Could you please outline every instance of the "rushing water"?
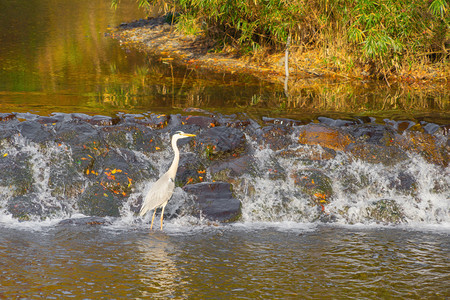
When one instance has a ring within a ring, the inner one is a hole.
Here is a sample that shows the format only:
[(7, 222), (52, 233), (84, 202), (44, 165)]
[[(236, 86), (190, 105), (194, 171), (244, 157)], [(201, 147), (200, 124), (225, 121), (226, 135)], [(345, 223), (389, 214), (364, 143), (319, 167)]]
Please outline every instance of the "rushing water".
[[(309, 166), (278, 157), (269, 149), (259, 149), (254, 155), (261, 169), (270, 169), (274, 162), (290, 172), (312, 167), (330, 171), (337, 197), (326, 209), (338, 217), (332, 225), (317, 221), (317, 209), (292, 190), (292, 179), (270, 181), (267, 174), (256, 179), (243, 176), (238, 192), (242, 195), (242, 219), (231, 225), (211, 225), (207, 221), (188, 216), (166, 219), (164, 231), (149, 232), (148, 218), (138, 219), (126, 205), (119, 216), (105, 225), (60, 225), (60, 219), (81, 217), (75, 209), (67, 213), (60, 209), (56, 215), (46, 219), (21, 222), (6, 213), (4, 207), (11, 189), (2, 184), (0, 215), (0, 299), (118, 299), (149, 298), (200, 299), (334, 299), (446, 299), (450, 298), (449, 270), (449, 169), (433, 165), (412, 154), (398, 169), (355, 161), (341, 155), (330, 161)], [(300, 92), (298, 99), (281, 99), (282, 88), (245, 76), (232, 76), (183, 68), (133, 50), (119, 47), (119, 43), (104, 35), (108, 28), (144, 15), (136, 9), (135, 1), (122, 1), (117, 13), (110, 9), (110, 0), (97, 1), (3, 1), (0, 13), (0, 112), (32, 112), (43, 114), (58, 112), (114, 115), (119, 111), (132, 112), (177, 110), (190, 106), (249, 112), (256, 110), (275, 114), (296, 115), (313, 103), (316, 108), (313, 113), (323, 115), (344, 103), (349, 104), (341, 111), (384, 108), (389, 111), (375, 113), (382, 117), (427, 119), (442, 124), (448, 123), (448, 92), (424, 92), (418, 96), (410, 91), (378, 89), (370, 91), (334, 82)], [(49, 177), (61, 169), (70, 157), (59, 144), (48, 144), (44, 147), (16, 134), (5, 146), (9, 157), (30, 157), (33, 186), (32, 202), (55, 209), (61, 202), (56, 200), (49, 185)], [(373, 223), (366, 213), (373, 201), (382, 199), (401, 199), (399, 208), (405, 213), (402, 225), (381, 226)], [(171, 152), (167, 150), (141, 159), (162, 172), (170, 162)], [(169, 212), (183, 205), (184, 193), (178, 187), (168, 208)], [(391, 185), (404, 179), (405, 173), (418, 185), (411, 191)], [(356, 179), (354, 189), (344, 189), (341, 185), (343, 178)], [(130, 201), (144, 192), (144, 186), (138, 186)], [(353, 97), (360, 89), (364, 97)]]

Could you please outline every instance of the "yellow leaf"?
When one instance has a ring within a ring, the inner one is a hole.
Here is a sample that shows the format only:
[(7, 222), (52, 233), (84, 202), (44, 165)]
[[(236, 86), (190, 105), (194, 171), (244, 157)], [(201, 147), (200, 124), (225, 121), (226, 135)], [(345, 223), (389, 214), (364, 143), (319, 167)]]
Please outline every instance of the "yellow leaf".
[(104, 193), (103, 195), (106, 197), (108, 197), (108, 194)]
[(87, 176), (88, 174), (89, 176), (90, 171), (88, 168), (86, 171)]
[(7, 153), (6, 153), (2, 156), (5, 157), (9, 154)]

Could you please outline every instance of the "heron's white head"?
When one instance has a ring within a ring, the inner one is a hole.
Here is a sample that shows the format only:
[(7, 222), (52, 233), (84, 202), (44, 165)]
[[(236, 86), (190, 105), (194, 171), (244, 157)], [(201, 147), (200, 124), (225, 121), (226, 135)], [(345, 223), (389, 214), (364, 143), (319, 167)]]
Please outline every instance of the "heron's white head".
[(185, 133), (182, 131), (177, 131), (172, 137), (173, 140), (177, 140), (182, 138), (193, 137), (197, 135), (193, 134)]

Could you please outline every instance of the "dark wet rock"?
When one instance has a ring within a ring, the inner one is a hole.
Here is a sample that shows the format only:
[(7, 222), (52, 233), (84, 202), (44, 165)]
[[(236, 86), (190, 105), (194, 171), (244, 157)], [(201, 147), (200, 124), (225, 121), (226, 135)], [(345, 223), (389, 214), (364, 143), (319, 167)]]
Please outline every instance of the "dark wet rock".
[(184, 125), (194, 125), (200, 128), (204, 129), (218, 126), (220, 124), (214, 118), (205, 116), (182, 116), (181, 118), (183, 126)]
[(84, 176), (85, 180), (101, 185), (102, 187), (115, 195), (125, 197), (130, 194), (135, 183), (145, 180), (151, 177), (156, 177), (154, 166), (146, 163), (144, 164), (139, 162), (132, 151), (118, 151), (113, 149), (104, 154), (95, 156), (81, 171)]
[(230, 182), (231, 179), (234, 179), (244, 174), (248, 174), (255, 175), (256, 171), (255, 166), (254, 167), (255, 162), (254, 158), (248, 155), (244, 155), (244, 156), (236, 158), (231, 158), (223, 160), (217, 161), (212, 162), (209, 168), (210, 173), (213, 180), (220, 181)]
[(367, 215), (369, 219), (374, 221), (378, 223), (391, 224), (396, 224), (404, 222), (404, 215), (401, 209), (395, 200), (384, 199), (377, 201), (373, 202), (366, 210)]
[(328, 126), (335, 127), (344, 127), (352, 125), (355, 125), (359, 123), (357, 120), (349, 120), (333, 119), (325, 117), (318, 117), (318, 120), (319, 122)]
[(168, 125), (169, 121), (169, 116), (165, 114), (160, 114), (158, 115), (153, 113), (148, 115), (143, 119), (141, 119), (137, 120), (138, 123), (144, 125), (153, 129), (160, 129), (164, 128)]
[(361, 124), (363, 125), (352, 126), (346, 129), (350, 132), (357, 141), (362, 142), (379, 145), (386, 146), (392, 145), (392, 141), (396, 133), (391, 129), (383, 125), (375, 124)]
[(297, 172), (291, 175), (293, 178), (296, 186), (304, 193), (311, 196), (311, 199), (318, 204), (321, 205), (329, 203), (333, 194), (332, 185), (331, 179), (320, 170), (316, 169), (305, 169)]
[(291, 127), (287, 127), (276, 125), (272, 126), (268, 126), (261, 129), (261, 138), (264, 144), (274, 151), (278, 150), (285, 149), (292, 145), (294, 142), (291, 137), (292, 129)]
[(108, 225), (112, 223), (107, 219), (102, 217), (83, 217), (79, 218), (65, 219), (61, 221), (56, 225), (63, 226), (73, 225), (80, 226), (87, 225), (91, 226), (100, 225)]
[(89, 122), (89, 121), (92, 117), (86, 114), (78, 113), (72, 113), (71, 115), (73, 119), (79, 120), (87, 122)]
[(92, 142), (100, 143), (100, 136), (98, 130), (93, 126), (89, 124), (84, 122), (80, 122), (76, 120), (72, 120), (70, 121), (64, 122), (56, 124), (54, 128), (56, 132), (56, 139), (61, 142), (71, 145), (83, 146), (86, 143), (94, 143)]
[(436, 124), (423, 122), (420, 122), (425, 133), (432, 134), (436, 133), (440, 128), (440, 126)]
[(304, 122), (297, 120), (290, 119), (284, 118), (274, 118), (262, 117), (262, 121), (266, 124), (274, 125), (278, 125), (284, 127), (288, 127), (297, 126), (305, 124)]
[(240, 216), (240, 212), (241, 202), (233, 197), (230, 184), (223, 182), (206, 182), (190, 185), (188, 185), (183, 188), (186, 192), (194, 196), (195, 200), (192, 209), (193, 210), (192, 214), (198, 216), (202, 216), (207, 219), (214, 221), (225, 222), (232, 222), (237, 220)]
[(333, 128), (323, 125), (313, 124), (300, 127), (298, 134), (298, 141), (300, 144), (315, 145), (320, 145), (320, 146), (338, 151), (344, 150), (346, 146), (354, 142), (354, 138), (347, 133), (339, 129)]
[(0, 142), (4, 139), (8, 139), (15, 135), (19, 133), (19, 129), (17, 127), (18, 122), (4, 122), (6, 123), (2, 124), (0, 132)]
[(108, 216), (117, 217), (121, 216), (119, 210), (123, 203), (122, 204), (124, 197), (121, 195), (117, 195), (111, 191), (104, 187), (99, 184), (93, 184), (95, 185), (88, 186), (81, 196), (78, 201), (78, 206), (81, 213), (88, 216), (96, 216), (103, 217)]
[(221, 127), (214, 127), (203, 131), (197, 136), (196, 143), (197, 153), (208, 159), (218, 159), (232, 156), (237, 157), (246, 151), (246, 141), (245, 136), (242, 131), (238, 130), (238, 129), (220, 126)]
[(221, 126), (236, 128), (243, 130), (255, 130), (261, 127), (256, 121), (250, 118), (245, 114), (239, 115), (234, 114), (232, 115), (225, 115), (219, 114), (215, 116), (215, 118)]
[(206, 168), (197, 154), (193, 153), (184, 153), (180, 155), (180, 161), (176, 177), (176, 186), (183, 186), (189, 184), (193, 184), (205, 181), (206, 179)]
[(405, 161), (408, 157), (406, 153), (398, 147), (390, 146), (381, 146), (374, 144), (359, 143), (357, 144), (351, 144), (347, 146), (346, 151), (350, 152), (354, 157), (374, 164), (381, 163), (387, 166), (391, 166), (403, 161)]
[(198, 108), (188, 107), (190, 108), (186, 108), (182, 110), (185, 112), (198, 113), (202, 113), (206, 115), (212, 115), (212, 113), (206, 110)]
[(17, 127), (22, 136), (34, 142), (41, 143), (52, 140), (54, 139), (54, 135), (52, 134), (42, 126), (39, 122), (31, 121), (25, 121), (20, 123)]
[(102, 126), (109, 126), (114, 125), (120, 122), (120, 119), (118, 118), (114, 118), (106, 116), (96, 115), (86, 120), (86, 122), (87, 122), (93, 125)]
[(8, 211), (13, 217), (23, 221), (31, 220), (33, 216), (43, 216), (43, 208), (41, 204), (32, 200), (37, 196), (34, 194), (26, 194), (26, 195), (14, 197), (9, 200), (7, 206)]
[(121, 125), (101, 127), (100, 133), (102, 138), (109, 147), (112, 148), (128, 149), (146, 152), (147, 153), (152, 153), (163, 147), (161, 138), (151, 129), (141, 125), (136, 124), (132, 125), (128, 124), (123, 124)]
[(397, 121), (393, 120), (385, 119), (383, 120), (385, 121), (387, 126), (389, 126), (393, 129), (399, 133), (401, 133), (406, 130), (408, 130), (414, 126), (416, 125), (416, 123), (411, 121)]
[(37, 118), (37, 122), (39, 122), (41, 124), (45, 125), (49, 124), (53, 124), (60, 121), (60, 119), (53, 117), (40, 116)]
[(219, 120), (217, 121), (219, 122), (221, 126), (231, 127), (232, 128), (245, 129), (250, 126), (253, 130), (254, 129), (261, 127), (254, 120), (250, 119), (238, 119), (234, 117), (226, 116), (221, 116)]
[(10, 189), (12, 196), (22, 196), (27, 194), (31, 192), (34, 183), (33, 174), (31, 167), (30, 157), (24, 153), (19, 153), (16, 155), (8, 155), (5, 157), (0, 157), (0, 169), (2, 170), (0, 173), (0, 186)]

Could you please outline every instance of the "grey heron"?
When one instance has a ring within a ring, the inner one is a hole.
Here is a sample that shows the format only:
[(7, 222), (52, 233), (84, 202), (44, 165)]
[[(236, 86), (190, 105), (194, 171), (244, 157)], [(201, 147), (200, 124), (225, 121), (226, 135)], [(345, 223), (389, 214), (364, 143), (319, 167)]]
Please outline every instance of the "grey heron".
[(192, 134), (185, 133), (181, 131), (178, 131), (172, 136), (171, 143), (174, 153), (174, 158), (172, 163), (170, 167), (167, 172), (162, 175), (152, 186), (146, 195), (144, 200), (139, 214), (142, 218), (149, 210), (154, 210), (151, 223), (151, 230), (152, 228), (157, 208), (162, 207), (161, 218), (161, 231), (163, 227), (163, 219), (164, 211), (165, 207), (172, 196), (175, 185), (175, 178), (179, 162), (179, 150), (177, 146), (177, 142), (179, 139), (196, 136)]

